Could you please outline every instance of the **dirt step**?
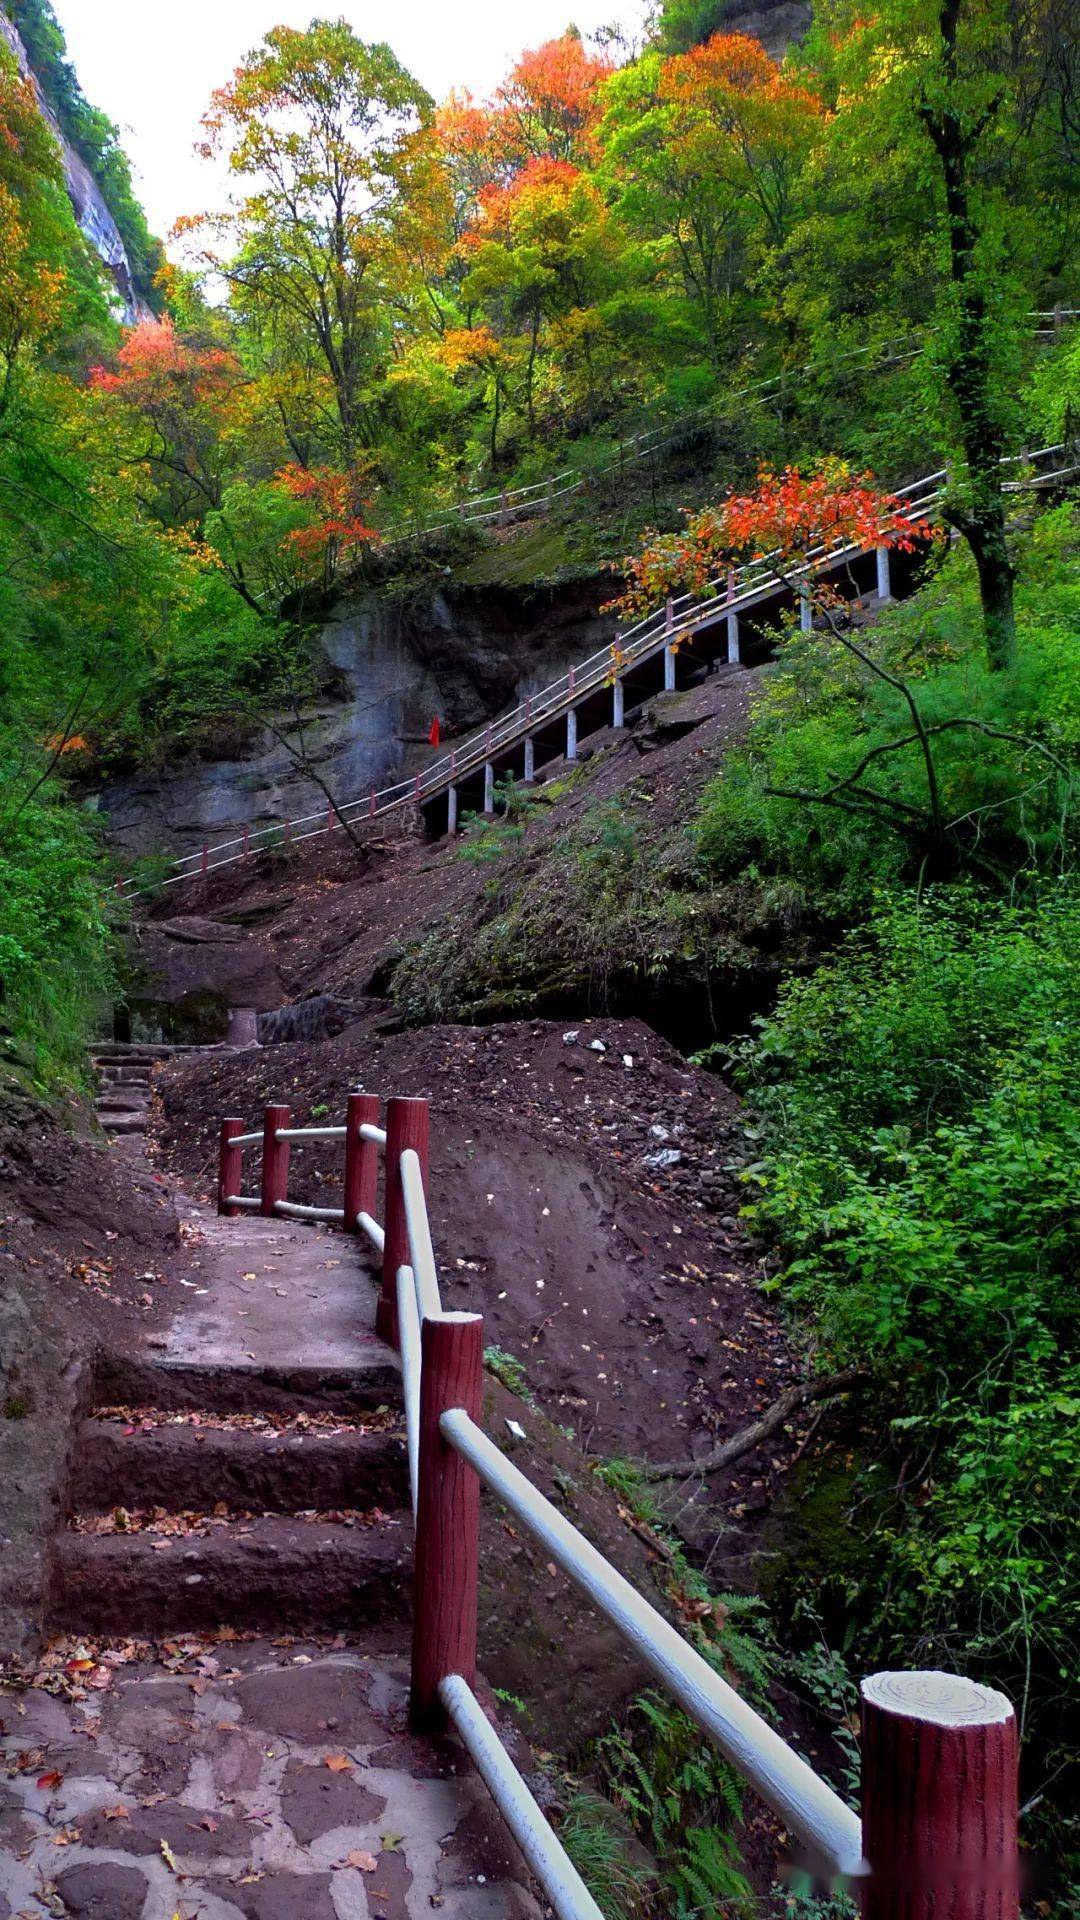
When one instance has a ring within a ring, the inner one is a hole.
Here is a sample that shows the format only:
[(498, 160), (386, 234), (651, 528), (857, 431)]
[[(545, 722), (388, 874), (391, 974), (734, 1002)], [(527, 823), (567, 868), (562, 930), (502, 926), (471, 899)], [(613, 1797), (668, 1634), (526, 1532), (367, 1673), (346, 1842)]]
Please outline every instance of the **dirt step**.
[(131, 1433), (119, 1422), (90, 1419), (80, 1426), (71, 1497), (78, 1512), (107, 1512), (116, 1506), (206, 1510), (223, 1501), (231, 1507), (273, 1513), (352, 1508), (399, 1509), (408, 1502), (408, 1464), (402, 1436), (390, 1431), (271, 1435), (240, 1430), (169, 1426)]
[(103, 1355), (95, 1376), (94, 1404), (102, 1407), (135, 1406), (174, 1411), (228, 1413), (270, 1413), (323, 1412), (347, 1417), (382, 1407), (400, 1408), (402, 1399), (400, 1363), (396, 1354), (373, 1336), (346, 1364), (336, 1366), (292, 1364), (282, 1366), (256, 1362), (225, 1366), (181, 1360), (152, 1360), (139, 1356)]
[(145, 1533), (96, 1536), (69, 1532), (55, 1541), (49, 1618), (51, 1626), (87, 1632), (154, 1633), (227, 1625), (241, 1631), (334, 1630), (403, 1619), (408, 1613), (411, 1558), (411, 1519), (403, 1512), (368, 1527), (308, 1523), (290, 1518), (270, 1518), (215, 1528), (205, 1536), (163, 1537)]

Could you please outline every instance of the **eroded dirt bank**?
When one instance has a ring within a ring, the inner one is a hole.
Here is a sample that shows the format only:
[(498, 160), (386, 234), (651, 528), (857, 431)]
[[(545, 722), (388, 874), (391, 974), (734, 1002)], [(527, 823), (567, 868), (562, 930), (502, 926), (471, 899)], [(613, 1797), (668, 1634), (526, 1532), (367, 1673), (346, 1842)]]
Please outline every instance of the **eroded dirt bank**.
[[(797, 1369), (776, 1318), (758, 1291), (758, 1255), (737, 1227), (738, 1174), (745, 1150), (737, 1104), (718, 1078), (692, 1066), (641, 1022), (600, 1020), (569, 1026), (537, 1020), (488, 1028), (432, 1028), (382, 1036), (351, 1029), (332, 1039), (171, 1064), (158, 1078), (158, 1164), (210, 1191), (219, 1118), (233, 1112), (251, 1122), (269, 1100), (288, 1101), (300, 1126), (339, 1113), (349, 1087), (430, 1097), (432, 1104), (431, 1222), (447, 1303), (484, 1311), (486, 1342), (513, 1357), (541, 1408), (594, 1455), (666, 1458), (699, 1455), (747, 1423), (788, 1384)], [(776, 1447), (712, 1487), (726, 1512), (721, 1561), (737, 1570), (745, 1516), (767, 1504)], [(326, 1195), (340, 1179), (339, 1155), (333, 1148), (297, 1147), (290, 1191), (310, 1201)]]

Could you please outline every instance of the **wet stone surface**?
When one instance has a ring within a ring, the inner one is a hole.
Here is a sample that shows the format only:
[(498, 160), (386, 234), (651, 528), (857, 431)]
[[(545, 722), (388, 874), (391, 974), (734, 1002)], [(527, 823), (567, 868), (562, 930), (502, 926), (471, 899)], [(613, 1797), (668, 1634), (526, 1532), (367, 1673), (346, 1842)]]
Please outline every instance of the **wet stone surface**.
[(99, 1658), (109, 1682), (72, 1700), (36, 1690), (0, 1692), (0, 1920), (69, 1914), (84, 1920), (413, 1920), (437, 1910), (447, 1920), (540, 1920), (525, 1867), (477, 1778), (453, 1741), (418, 1743), (406, 1733), (406, 1686), (399, 1656), (340, 1644), (282, 1644), (192, 1636), (167, 1644), (156, 1657), (128, 1647)]

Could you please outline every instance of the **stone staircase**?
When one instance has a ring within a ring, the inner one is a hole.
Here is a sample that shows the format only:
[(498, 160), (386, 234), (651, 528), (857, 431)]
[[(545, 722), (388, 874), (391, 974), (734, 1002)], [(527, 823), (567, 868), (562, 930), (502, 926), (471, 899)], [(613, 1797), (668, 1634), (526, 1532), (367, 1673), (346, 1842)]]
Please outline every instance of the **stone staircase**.
[(151, 1069), (158, 1060), (169, 1057), (178, 1050), (168, 1045), (109, 1042), (98, 1045), (91, 1056), (98, 1083), (95, 1111), (103, 1131), (111, 1139), (129, 1143), (135, 1151), (141, 1151), (145, 1141), (150, 1098)]
[(242, 1633), (352, 1630), (408, 1617), (411, 1525), (397, 1358), (373, 1341), (348, 1368), (314, 1379), (301, 1370), (289, 1381), (271, 1367), (220, 1368), (144, 1363), (124, 1385), (137, 1391), (139, 1405), (115, 1405), (116, 1380), (103, 1377), (76, 1437), (68, 1525), (56, 1539), (49, 1615), (53, 1629), (153, 1635), (227, 1625)]

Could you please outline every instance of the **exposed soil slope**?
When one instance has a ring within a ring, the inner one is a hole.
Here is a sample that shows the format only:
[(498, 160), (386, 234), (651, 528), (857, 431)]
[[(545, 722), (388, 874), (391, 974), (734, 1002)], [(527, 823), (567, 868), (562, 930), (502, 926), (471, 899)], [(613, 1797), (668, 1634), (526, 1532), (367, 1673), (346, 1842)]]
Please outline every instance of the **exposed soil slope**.
[[(265, 856), (174, 887), (148, 910), (139, 930), (139, 953), (146, 997), (196, 1009), (206, 996), (267, 1011), (317, 996), (334, 996), (357, 1010), (383, 998), (386, 1012), (409, 1008), (394, 986), (395, 966), (401, 955), (444, 926), (451, 932), (489, 920), (507, 895), (529, 885), (558, 885), (565, 840), (613, 804), (632, 809), (636, 828), (658, 864), (690, 857), (685, 832), (699, 792), (741, 730), (755, 675), (728, 669), (681, 693), (655, 697), (626, 732), (601, 731), (583, 743), (580, 765), (550, 764), (521, 838), (497, 861), (470, 861), (458, 841), (427, 845), (395, 834), (358, 851), (340, 834), (299, 846), (293, 856)], [(505, 980), (505, 992), (517, 991), (523, 1012), (624, 1010), (642, 993), (642, 973), (616, 952), (598, 969), (595, 954), (580, 952), (570, 910), (563, 939), (522, 966), (520, 980)], [(721, 956), (713, 984), (719, 1025), (725, 1025), (723, 1002), (733, 983), (773, 977), (775, 939), (768, 929), (703, 924), (694, 934), (703, 956), (712, 948)], [(649, 1004), (651, 1023), (666, 1027), (664, 1006)], [(701, 993), (711, 991), (705, 958), (697, 968)], [(501, 1010), (494, 998), (487, 1017)]]
[[(349, 1087), (428, 1096), (432, 1102), (431, 1206), (434, 1237), (447, 1304), (484, 1311), (487, 1343), (515, 1357), (541, 1409), (597, 1455), (666, 1456), (707, 1452), (715, 1439), (740, 1429), (792, 1379), (794, 1365), (776, 1320), (756, 1290), (756, 1257), (737, 1227), (738, 1169), (744, 1150), (736, 1104), (717, 1078), (693, 1067), (642, 1023), (606, 1020), (569, 1027), (539, 1021), (484, 1028), (436, 1028), (379, 1036), (354, 1028), (331, 1040), (171, 1064), (159, 1077), (161, 1165), (206, 1184), (215, 1168), (217, 1122), (229, 1112), (252, 1120), (271, 1099), (291, 1102), (297, 1125), (340, 1111)], [(743, 1545), (739, 1524), (745, 1510), (764, 1506), (774, 1449), (713, 1488), (734, 1524), (721, 1553), (733, 1574)], [(290, 1192), (309, 1201), (327, 1195), (340, 1179), (339, 1154), (333, 1147), (296, 1147)]]

